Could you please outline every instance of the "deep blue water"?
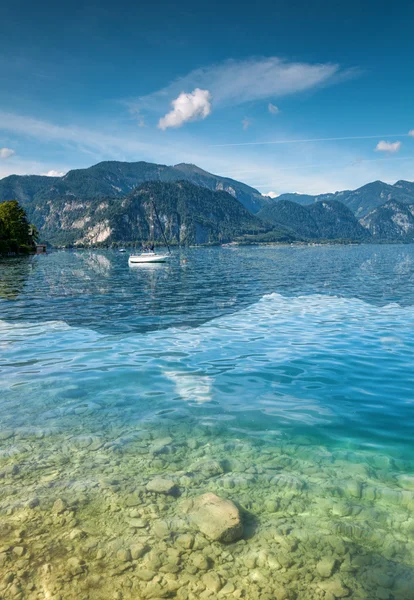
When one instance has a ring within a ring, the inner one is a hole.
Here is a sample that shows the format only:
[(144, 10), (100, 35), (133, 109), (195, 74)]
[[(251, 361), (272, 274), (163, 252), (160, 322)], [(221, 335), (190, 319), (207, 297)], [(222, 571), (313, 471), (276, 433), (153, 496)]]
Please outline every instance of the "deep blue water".
[[(341, 480), (351, 481), (356, 477), (365, 491), (378, 484), (376, 509), (393, 515), (384, 498), (414, 489), (413, 467), (414, 383), (414, 246), (328, 246), (296, 248), (280, 247), (201, 248), (177, 252), (170, 264), (128, 267), (127, 256), (113, 251), (62, 251), (26, 259), (14, 259), (0, 263), (0, 430), (13, 433), (15, 441), (31, 434), (66, 440), (78, 435), (100, 436), (108, 442), (121, 439), (141, 427), (183, 427), (183, 437), (199, 426), (214, 431), (218, 440), (239, 438), (256, 448), (259, 443), (279, 450), (284, 443), (297, 446), (298, 460), (304, 446), (308, 463), (319, 464), (322, 455), (334, 461), (332, 453), (344, 452), (337, 468)], [(318, 503), (331, 493), (333, 473), (321, 466), (322, 487), (315, 496)], [(409, 565), (414, 549), (406, 540), (403, 552)], [(355, 598), (369, 598), (355, 586)], [(24, 453), (15, 442), (13, 457)], [(9, 461), (10, 445), (3, 452)]]

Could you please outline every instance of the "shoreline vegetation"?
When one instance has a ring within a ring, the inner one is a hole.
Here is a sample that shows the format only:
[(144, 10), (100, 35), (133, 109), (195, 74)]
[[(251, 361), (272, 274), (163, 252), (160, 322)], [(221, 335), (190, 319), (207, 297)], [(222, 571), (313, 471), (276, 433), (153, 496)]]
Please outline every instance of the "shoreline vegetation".
[(38, 232), (35, 226), (30, 224), (25, 211), (16, 200), (0, 202), (0, 257), (9, 257), (32, 254), (36, 252), (36, 241), (38, 236)]

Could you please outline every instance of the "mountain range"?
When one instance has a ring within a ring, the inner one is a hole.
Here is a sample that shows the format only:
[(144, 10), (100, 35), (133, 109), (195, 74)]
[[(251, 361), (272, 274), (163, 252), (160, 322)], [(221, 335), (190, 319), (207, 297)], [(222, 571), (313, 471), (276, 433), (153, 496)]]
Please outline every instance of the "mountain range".
[(72, 197), (80, 199), (115, 198), (123, 197), (130, 193), (136, 186), (148, 181), (174, 182), (184, 180), (188, 181), (196, 185), (215, 191), (226, 191), (240, 202), (253, 214), (259, 211), (269, 199), (261, 195), (257, 190), (237, 181), (211, 174), (194, 165), (184, 163), (173, 166), (169, 166), (143, 162), (136, 162), (132, 163), (115, 161), (105, 161), (84, 169), (72, 170), (62, 177), (55, 177), (32, 175), (23, 176), (11, 175), (0, 180), (0, 200), (15, 199), (22, 203), (29, 214), (42, 206), (45, 201), (63, 197)]
[(107, 198), (99, 197), (86, 200), (72, 197), (61, 197), (48, 201), (42, 206), (42, 210), (34, 213), (40, 215), (36, 222), (42, 222), (42, 235), (55, 245), (71, 245), (110, 244), (114, 242), (139, 242), (148, 241), (163, 242), (163, 230), (169, 243), (182, 245), (222, 243), (231, 241), (246, 235), (264, 234), (273, 228), (256, 217), (231, 195), (223, 191), (215, 192), (186, 181), (171, 182), (149, 181), (137, 186), (126, 196), (118, 198)]
[(305, 239), (339, 239), (360, 241), (367, 240), (371, 234), (362, 226), (349, 208), (337, 200), (320, 201), (304, 206), (289, 200), (283, 200), (265, 206), (257, 215), (260, 219), (273, 225), (293, 228), (295, 233)]
[(392, 185), (379, 181), (369, 183), (355, 190), (349, 190), (312, 196), (312, 195), (292, 193), (282, 194), (273, 200), (277, 202), (288, 200), (295, 202), (302, 205), (309, 205), (320, 201), (337, 200), (352, 210), (352, 211), (358, 218), (362, 218), (376, 208), (391, 200), (406, 204), (410, 204), (414, 202), (414, 182), (401, 180)]
[(192, 164), (169, 166), (143, 162), (130, 163), (114, 161), (105, 161), (85, 169), (72, 170), (62, 177), (11, 175), (0, 180), (0, 201), (17, 199), (25, 209), (30, 220), (40, 231), (42, 239), (56, 245), (79, 245), (121, 243), (138, 243), (152, 239), (162, 243), (162, 231), (154, 217), (154, 200), (170, 243), (185, 244), (217, 243), (235, 240), (246, 241), (338, 240), (359, 241), (414, 242), (414, 182), (400, 181), (392, 185), (377, 180), (358, 189), (319, 195), (285, 194), (273, 199), (262, 195), (255, 189), (235, 180), (211, 174)]

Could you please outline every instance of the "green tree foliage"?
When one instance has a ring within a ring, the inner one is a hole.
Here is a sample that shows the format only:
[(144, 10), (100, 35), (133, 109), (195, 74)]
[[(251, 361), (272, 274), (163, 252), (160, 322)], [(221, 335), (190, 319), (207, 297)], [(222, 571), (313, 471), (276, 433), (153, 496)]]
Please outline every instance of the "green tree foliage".
[(19, 253), (25, 253), (33, 251), (37, 235), (37, 231), (35, 227), (30, 225), (27, 218), (25, 210), (19, 204), (16, 200), (0, 202), (0, 253), (4, 254), (12, 252)]

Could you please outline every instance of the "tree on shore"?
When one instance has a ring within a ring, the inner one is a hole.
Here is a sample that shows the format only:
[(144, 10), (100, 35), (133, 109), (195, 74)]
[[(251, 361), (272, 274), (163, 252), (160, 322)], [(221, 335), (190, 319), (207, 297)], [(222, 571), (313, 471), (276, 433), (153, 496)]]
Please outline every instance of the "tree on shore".
[(15, 253), (28, 253), (35, 251), (35, 245), (38, 233), (36, 228), (29, 224), (25, 211), (15, 199), (10, 201), (5, 201), (0, 203), (0, 254)]

